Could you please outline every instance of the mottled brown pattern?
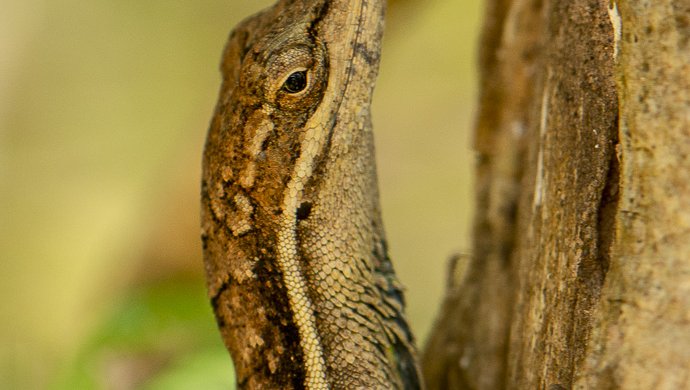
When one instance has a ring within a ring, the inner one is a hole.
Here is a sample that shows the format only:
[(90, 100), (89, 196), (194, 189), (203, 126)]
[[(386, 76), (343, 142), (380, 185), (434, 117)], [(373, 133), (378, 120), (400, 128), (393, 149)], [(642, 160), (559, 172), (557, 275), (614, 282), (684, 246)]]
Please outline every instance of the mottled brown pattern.
[[(235, 363), (239, 385), (243, 388), (307, 388), (311, 389), (398, 388), (421, 388), (412, 336), (405, 321), (402, 292), (387, 254), (379, 207), (369, 106), (378, 65), (383, 18), (384, 1), (279, 1), (275, 6), (242, 22), (232, 33), (222, 61), (223, 83), (204, 151), (202, 193), (202, 233), (209, 291), (221, 333)], [(282, 87), (292, 73), (305, 71), (307, 82), (303, 90), (294, 92)]]

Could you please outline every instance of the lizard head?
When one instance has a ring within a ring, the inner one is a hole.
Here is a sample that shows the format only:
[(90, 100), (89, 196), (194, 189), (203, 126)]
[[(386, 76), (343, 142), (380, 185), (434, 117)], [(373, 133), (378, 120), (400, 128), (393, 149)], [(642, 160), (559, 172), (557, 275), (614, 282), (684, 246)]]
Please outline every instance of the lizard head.
[(412, 341), (403, 318), (401, 293), (387, 256), (379, 209), (370, 114), (371, 97), (378, 66), (384, 2), (380, 0), (284, 0), (243, 22), (232, 32), (221, 63), (223, 82), (204, 151), (202, 190), (202, 218), (205, 259), (209, 289), (219, 326), (234, 357), (239, 380), (269, 381), (275, 384), (293, 383), (295, 388), (356, 388), (401, 387), (406, 372), (414, 367)]

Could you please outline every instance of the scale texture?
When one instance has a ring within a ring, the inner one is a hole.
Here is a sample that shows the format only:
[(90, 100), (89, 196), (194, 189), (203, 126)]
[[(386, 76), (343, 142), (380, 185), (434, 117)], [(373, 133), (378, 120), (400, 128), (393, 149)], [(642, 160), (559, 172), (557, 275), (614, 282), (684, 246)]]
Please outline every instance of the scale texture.
[(241, 23), (231, 34), (222, 61), (223, 82), (204, 150), (202, 188), (202, 235), (209, 293), (223, 339), (232, 356), (240, 388), (375, 389), (417, 389), (422, 387), (413, 340), (405, 319), (403, 295), (387, 253), (379, 205), (370, 110), (371, 97), (378, 67), (385, 1), (302, 1), (283, 1)]

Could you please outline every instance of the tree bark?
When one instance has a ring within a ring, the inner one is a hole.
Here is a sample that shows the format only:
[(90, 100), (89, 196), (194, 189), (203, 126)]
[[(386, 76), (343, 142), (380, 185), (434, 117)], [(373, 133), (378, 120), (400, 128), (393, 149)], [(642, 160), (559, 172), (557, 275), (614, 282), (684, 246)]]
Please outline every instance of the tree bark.
[(487, 4), (480, 56), (481, 80), (480, 108), (475, 129), (475, 147), (478, 154), (474, 252), (465, 272), (454, 272), (442, 310), (422, 358), (429, 389), (527, 389), (690, 388), (690, 0), (571, 0), (491, 0)]

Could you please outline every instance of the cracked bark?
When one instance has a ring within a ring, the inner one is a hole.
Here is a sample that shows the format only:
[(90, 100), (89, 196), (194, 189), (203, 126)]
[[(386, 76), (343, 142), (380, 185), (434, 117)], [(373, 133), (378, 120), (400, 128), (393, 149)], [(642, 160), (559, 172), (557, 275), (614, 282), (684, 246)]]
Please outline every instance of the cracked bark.
[(494, 0), (487, 3), (480, 55), (481, 83), (480, 107), (475, 130), (475, 148), (478, 153), (474, 250), (466, 271), (453, 278), (437, 322), (422, 359), (429, 389), (690, 388), (690, 225), (690, 1), (684, 1), (518, 0)]

